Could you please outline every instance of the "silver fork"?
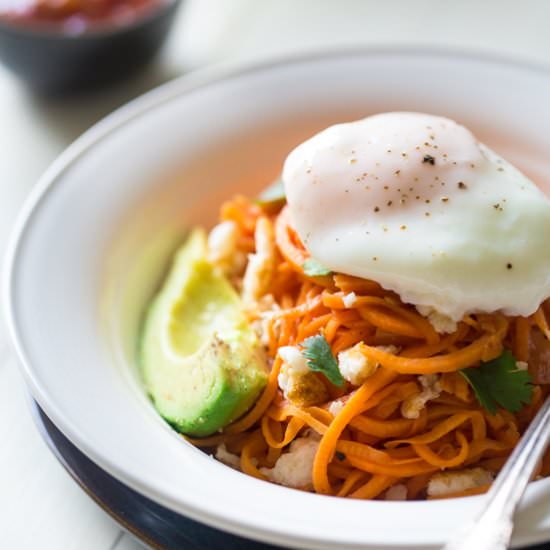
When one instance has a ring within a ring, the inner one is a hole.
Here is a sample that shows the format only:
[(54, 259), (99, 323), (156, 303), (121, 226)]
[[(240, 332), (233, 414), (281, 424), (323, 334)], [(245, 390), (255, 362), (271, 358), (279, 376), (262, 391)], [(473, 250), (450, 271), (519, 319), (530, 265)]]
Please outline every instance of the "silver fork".
[(444, 546), (443, 550), (505, 550), (509, 544), (513, 529), (513, 519), (514, 513), (539, 460), (542, 456), (550, 440), (550, 397), (549, 395), (531, 423), (495, 480), (487, 493), (485, 503), (477, 518), (464, 527)]

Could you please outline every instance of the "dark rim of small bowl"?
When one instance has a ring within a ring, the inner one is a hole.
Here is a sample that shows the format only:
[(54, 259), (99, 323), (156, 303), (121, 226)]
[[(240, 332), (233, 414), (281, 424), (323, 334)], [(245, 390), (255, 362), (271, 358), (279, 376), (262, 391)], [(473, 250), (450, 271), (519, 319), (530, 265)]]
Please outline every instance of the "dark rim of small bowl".
[(99, 38), (108, 37), (124, 33), (139, 27), (144, 26), (168, 12), (176, 9), (184, 0), (164, 0), (148, 11), (131, 23), (118, 25), (112, 24), (98, 25), (96, 29), (94, 27), (79, 34), (66, 34), (62, 31), (62, 27), (56, 23), (47, 23), (35, 25), (28, 25), (15, 23), (11, 23), (4, 19), (0, 19), (0, 33), (7, 33), (27, 38), (36, 38), (50, 40), (60, 40), (74, 41)]

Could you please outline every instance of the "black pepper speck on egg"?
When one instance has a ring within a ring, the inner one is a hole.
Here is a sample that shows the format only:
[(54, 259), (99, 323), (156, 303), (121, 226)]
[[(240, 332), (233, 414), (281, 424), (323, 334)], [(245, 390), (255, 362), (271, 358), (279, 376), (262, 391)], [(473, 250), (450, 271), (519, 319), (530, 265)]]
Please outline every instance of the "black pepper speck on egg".
[(423, 163), (427, 163), (433, 166), (435, 163), (436, 159), (431, 155), (424, 155), (422, 162)]

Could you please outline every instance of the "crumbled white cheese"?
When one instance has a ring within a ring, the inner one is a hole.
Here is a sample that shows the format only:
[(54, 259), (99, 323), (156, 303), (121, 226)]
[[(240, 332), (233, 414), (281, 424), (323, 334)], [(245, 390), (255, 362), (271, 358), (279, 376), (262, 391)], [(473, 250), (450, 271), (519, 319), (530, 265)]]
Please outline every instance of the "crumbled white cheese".
[(405, 501), (407, 498), (407, 489), (405, 485), (401, 484), (396, 484), (389, 488), (386, 492), (385, 496), (385, 500), (394, 501)]
[(343, 351), (338, 354), (338, 363), (339, 369), (343, 377), (354, 385), (360, 385), (369, 375), (373, 374), (376, 369), (377, 363), (368, 360), (356, 345), (353, 347)]
[(342, 297), (342, 301), (344, 305), (346, 308), (350, 308), (353, 306), (356, 301), (357, 296), (354, 292), (350, 292)]
[(208, 259), (214, 262), (228, 258), (232, 254), (233, 254), (237, 244), (239, 233), (238, 225), (233, 221), (224, 221), (214, 227), (208, 236)]
[[(249, 311), (252, 317), (256, 317), (252, 322), (252, 327), (255, 331), (260, 339), (260, 342), (265, 346), (269, 346), (269, 332), (268, 327), (274, 315), (280, 310), (280, 306), (276, 302), (272, 294), (266, 294), (259, 299)], [(280, 330), (281, 323), (280, 319), (276, 319), (273, 324), (274, 332), (277, 338)]]
[(239, 229), (237, 224), (233, 221), (224, 221), (213, 228), (208, 236), (207, 251), (207, 257), (209, 261), (227, 271), (233, 263), (233, 259), (237, 250), (237, 245), (239, 234)]
[(311, 371), (307, 363), (307, 359), (303, 354), (300, 348), (293, 346), (285, 346), (278, 349), (279, 354), (283, 361), (278, 377), (278, 382), (279, 388), (283, 391), (284, 397), (299, 407), (306, 407), (318, 404), (327, 401), (330, 397), (327, 389), (323, 382)]
[(278, 353), (283, 361), (278, 377), (278, 384), (286, 399), (295, 384), (296, 385), (300, 378), (302, 376), (310, 371), (309, 367), (307, 363), (307, 359), (299, 348), (295, 346), (283, 346), (278, 349)]
[[(350, 348), (343, 351), (338, 354), (339, 369), (343, 377), (354, 385), (360, 385), (375, 372), (379, 365), (377, 361), (369, 360), (360, 350), (360, 345), (358, 344)], [(377, 346), (377, 349), (392, 354), (398, 353), (398, 348), (394, 346)]]
[(235, 469), (240, 470), (240, 458), (236, 455), (228, 451), (224, 443), (218, 444), (215, 454), (215, 458), (221, 462)]
[(403, 401), (401, 408), (401, 413), (404, 418), (413, 419), (419, 418), (420, 412), (425, 406), (427, 402), (440, 396), (442, 390), (440, 382), (440, 375), (436, 374), (429, 374), (425, 375), (421, 375), (417, 378), (422, 388), (421, 392), (414, 395)]
[(271, 481), (284, 486), (298, 488), (312, 488), (312, 476), (313, 464), (319, 444), (319, 438), (310, 436), (299, 438), (293, 441), (288, 452), (281, 455), (272, 469), (264, 468), (260, 470)]
[(328, 409), (328, 411), (333, 415), (331, 416), (335, 417), (340, 413), (343, 408), (345, 404), (343, 400), (339, 399), (338, 400), (332, 401)]
[(282, 360), (293, 370), (297, 372), (304, 373), (310, 371), (309, 367), (307, 363), (307, 358), (303, 355), (302, 351), (299, 347), (295, 346), (283, 346), (278, 349), (278, 352)]
[(479, 468), (465, 469), (460, 471), (438, 472), (432, 476), (428, 484), (427, 492), (428, 496), (443, 496), (471, 489), (493, 482), (493, 474), (485, 469)]
[(454, 333), (457, 329), (457, 322), (451, 318), (439, 312), (431, 306), (425, 306), (419, 305), (415, 307), (422, 316), (426, 317), (436, 331), (441, 334), (448, 333)]
[(516, 366), (518, 370), (522, 370), (524, 371), (528, 370), (528, 363), (523, 361), (516, 361)]
[(244, 301), (248, 303), (257, 301), (266, 291), (269, 287), (275, 268), (276, 251), (275, 244), (273, 227), (268, 218), (262, 217), (257, 220), (255, 231), (255, 245), (256, 253), (248, 255), (248, 264), (243, 278), (242, 289), (242, 296)]

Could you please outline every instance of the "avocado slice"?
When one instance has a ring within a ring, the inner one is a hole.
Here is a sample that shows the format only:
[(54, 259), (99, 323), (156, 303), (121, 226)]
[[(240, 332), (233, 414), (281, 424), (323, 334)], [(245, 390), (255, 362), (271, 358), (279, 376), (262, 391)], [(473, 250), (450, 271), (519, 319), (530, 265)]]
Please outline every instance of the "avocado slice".
[(140, 354), (143, 377), (148, 393), (161, 416), (179, 432), (200, 437), (209, 435), (221, 429), (247, 411), (255, 401), (267, 380), (267, 364), (258, 338), (245, 317), (240, 298), (229, 282), (206, 259), (206, 236), (203, 230), (196, 228), (175, 256), (172, 268), (164, 285), (147, 312), (143, 329)]

